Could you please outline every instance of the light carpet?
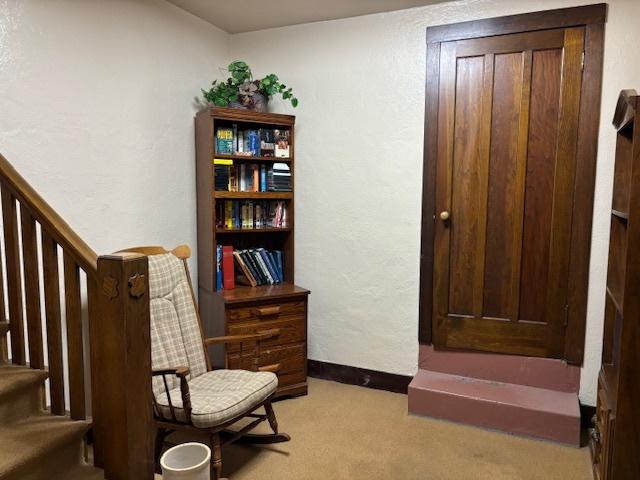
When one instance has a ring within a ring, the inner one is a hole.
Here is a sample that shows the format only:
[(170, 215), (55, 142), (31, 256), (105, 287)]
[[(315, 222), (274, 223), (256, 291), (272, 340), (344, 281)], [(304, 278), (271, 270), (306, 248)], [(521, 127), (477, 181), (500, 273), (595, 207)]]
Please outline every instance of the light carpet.
[[(308, 396), (276, 402), (274, 406), (281, 431), (292, 435), (289, 443), (263, 446), (231, 445), (223, 449), (223, 474), (231, 480), (336, 479), (478, 480), (588, 480), (592, 478), (588, 448), (580, 449), (407, 414), (407, 396), (403, 395), (310, 378)], [(262, 425), (256, 432), (267, 431), (268, 427)]]

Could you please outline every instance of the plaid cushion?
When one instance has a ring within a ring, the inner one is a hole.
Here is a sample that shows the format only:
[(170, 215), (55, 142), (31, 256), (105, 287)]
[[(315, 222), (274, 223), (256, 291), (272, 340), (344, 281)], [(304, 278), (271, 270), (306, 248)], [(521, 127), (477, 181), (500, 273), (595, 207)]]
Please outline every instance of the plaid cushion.
[[(204, 349), (194, 303), (185, 268), (183, 262), (172, 254), (166, 254), (149, 256), (149, 276), (151, 323), (152, 368), (189, 367), (192, 379), (207, 371)], [(153, 390), (156, 395), (164, 390), (162, 376), (156, 376), (153, 380)], [(166, 376), (169, 388), (179, 387), (179, 380), (174, 376)]]
[[(276, 390), (278, 382), (275, 374), (271, 372), (254, 372), (242, 370), (215, 370), (191, 379), (189, 383), (190, 396), (192, 407), (191, 420), (195, 427), (205, 428), (220, 425), (236, 417), (252, 410)], [(170, 397), (178, 421), (186, 421), (182, 403), (180, 387), (170, 390)], [(167, 419), (172, 418), (166, 393), (162, 392), (156, 399), (161, 414)]]

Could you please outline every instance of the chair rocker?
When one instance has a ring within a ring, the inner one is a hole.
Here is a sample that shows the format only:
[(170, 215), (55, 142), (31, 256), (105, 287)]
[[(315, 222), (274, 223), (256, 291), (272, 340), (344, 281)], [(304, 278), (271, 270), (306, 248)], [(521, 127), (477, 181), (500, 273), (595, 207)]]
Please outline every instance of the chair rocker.
[[(253, 335), (244, 335), (204, 338), (202, 326), (195, 300), (187, 263), (190, 253), (189, 246), (180, 246), (170, 252), (160, 247), (143, 247), (126, 250), (147, 255), (149, 260), (149, 289), (150, 293), (153, 393), (153, 405), (156, 428), (155, 458), (157, 466), (166, 436), (177, 430), (193, 430), (208, 433), (211, 450), (211, 479), (221, 479), (222, 462), (221, 446), (236, 441), (258, 444), (276, 443), (290, 441), (289, 435), (279, 432), (271, 401), (278, 384), (276, 374), (279, 364), (259, 368), (260, 341), (278, 335), (277, 329)], [(240, 343), (240, 358), (243, 359), (243, 344), (251, 344), (253, 355), (250, 370), (213, 370), (206, 348), (213, 345)], [(273, 434), (250, 434), (249, 432), (265, 420), (270, 424)], [(246, 416), (255, 419), (236, 431), (227, 429)], [(265, 413), (256, 413), (263, 406)]]

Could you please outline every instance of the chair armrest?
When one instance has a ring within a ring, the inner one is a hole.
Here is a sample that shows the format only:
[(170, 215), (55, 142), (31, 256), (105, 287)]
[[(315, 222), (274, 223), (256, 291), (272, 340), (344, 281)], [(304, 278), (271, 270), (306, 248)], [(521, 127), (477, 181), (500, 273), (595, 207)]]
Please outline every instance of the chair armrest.
[[(191, 404), (189, 387), (187, 377), (190, 373), (190, 369), (187, 367), (165, 367), (167, 368), (152, 369), (152, 376), (162, 376), (166, 398), (168, 402), (171, 418), (174, 422), (178, 421), (173, 404), (171, 399), (170, 390), (166, 379), (166, 375), (176, 375), (180, 380), (180, 387), (182, 403), (182, 407), (184, 411), (186, 419), (186, 423), (191, 424), (191, 414), (192, 408)], [(155, 393), (153, 396), (154, 406), (158, 415), (163, 418), (161, 411), (157, 404)]]
[(190, 373), (190, 369), (187, 367), (166, 367), (168, 368), (152, 369), (152, 376), (165, 375), (175, 375), (178, 377), (187, 377)]
[(214, 337), (208, 338), (204, 340), (205, 346), (224, 344), (242, 343), (247, 342), (264, 340), (276, 336), (280, 333), (280, 329), (273, 329), (255, 334), (237, 335)]

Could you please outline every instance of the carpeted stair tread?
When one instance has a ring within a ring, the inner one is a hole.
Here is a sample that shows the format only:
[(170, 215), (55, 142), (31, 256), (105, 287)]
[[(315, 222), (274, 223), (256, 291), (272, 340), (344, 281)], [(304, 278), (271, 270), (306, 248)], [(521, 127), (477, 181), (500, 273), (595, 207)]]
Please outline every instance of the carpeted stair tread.
[(0, 402), (9, 400), (12, 395), (25, 389), (41, 385), (48, 377), (48, 372), (44, 370), (34, 369), (25, 366), (3, 365), (0, 368)]
[(38, 415), (0, 427), (0, 443), (2, 450), (0, 457), (0, 478), (19, 478), (20, 473), (31, 466), (36, 465), (46, 456), (51, 454), (75, 441), (79, 441), (89, 428), (89, 423), (82, 421), (73, 421), (66, 417), (46, 415)]
[(84, 466), (79, 466), (63, 474), (51, 478), (50, 480), (104, 480), (104, 470), (96, 468), (86, 465), (82, 465)]

